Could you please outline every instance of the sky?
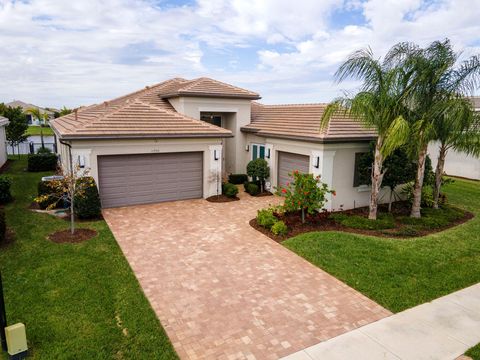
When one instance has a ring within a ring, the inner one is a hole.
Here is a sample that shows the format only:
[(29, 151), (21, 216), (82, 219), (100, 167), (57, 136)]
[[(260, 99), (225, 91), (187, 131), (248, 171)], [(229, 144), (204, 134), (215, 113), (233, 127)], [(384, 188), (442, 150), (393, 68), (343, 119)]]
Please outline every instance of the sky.
[(56, 0), (0, 0), (0, 102), (19, 100), (47, 107), (74, 107), (101, 102), (174, 77), (193, 78), (207, 76), (258, 92), (266, 104), (327, 102), (339, 96), (345, 91), (354, 91), (358, 84), (349, 80), (336, 85), (333, 75), (340, 64), (355, 50), (368, 47), (380, 58), (398, 41), (412, 41), (424, 46), (433, 41), (450, 38), (456, 50), (462, 52), (462, 59), (480, 52), (480, 0), (229, 0), (84, 0), (78, 1)]

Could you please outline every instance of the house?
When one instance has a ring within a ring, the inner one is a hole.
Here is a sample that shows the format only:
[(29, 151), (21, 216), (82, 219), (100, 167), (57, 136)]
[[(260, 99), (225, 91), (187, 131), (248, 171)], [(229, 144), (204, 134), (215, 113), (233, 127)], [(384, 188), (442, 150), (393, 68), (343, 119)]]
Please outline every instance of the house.
[(7, 118), (0, 116), (0, 143), (4, 144), (4, 146), (0, 147), (0, 167), (4, 165), (7, 160), (7, 156), (6, 137), (6, 127), (9, 123), (9, 121)]
[[(444, 170), (447, 175), (462, 177), (470, 179), (480, 180), (480, 158), (475, 157), (462, 152), (460, 152), (450, 149), (447, 154), (445, 161)], [(439, 148), (439, 142), (433, 142), (429, 144), (428, 151), (432, 161), (432, 165), (435, 169), (438, 160)], [(472, 97), (471, 99), (475, 111), (480, 112), (480, 97)]]
[(98, 185), (103, 207), (110, 207), (194, 198), (206, 198), (220, 191), (222, 177), (230, 173), (245, 173), (247, 162), (258, 157), (265, 158), (272, 170), (268, 185), (273, 188), (285, 185), (289, 178), (288, 174), (295, 169), (321, 176), (323, 182), (336, 190), (337, 196), (330, 199), (328, 205), (330, 209), (346, 209), (369, 205), (370, 187), (355, 183), (355, 161), (359, 154), (368, 151), (368, 143), (375, 138), (375, 132), (364, 128), (356, 121), (342, 115), (334, 115), (327, 129), (320, 130), (320, 120), (327, 104), (283, 105), (264, 105), (258, 102), (260, 94), (208, 78), (189, 80), (175, 78), (112, 100), (79, 109), (73, 113), (53, 120), (51, 126), (55, 132), (62, 165), (68, 168), (70, 156), (79, 167), (89, 168)]
[(54, 109), (50, 109), (44, 108), (18, 100), (15, 100), (5, 105), (12, 107), (20, 107), (25, 114), (29, 125), (38, 126), (47, 124), (46, 123), (45, 119), (38, 119), (28, 112), (31, 109), (39, 109), (42, 114), (46, 114), (51, 121), (54, 117)]

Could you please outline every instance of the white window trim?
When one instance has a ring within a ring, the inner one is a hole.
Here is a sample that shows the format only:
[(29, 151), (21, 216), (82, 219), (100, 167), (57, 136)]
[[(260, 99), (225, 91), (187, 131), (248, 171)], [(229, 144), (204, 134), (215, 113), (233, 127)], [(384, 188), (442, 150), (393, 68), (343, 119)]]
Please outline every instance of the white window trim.
[(264, 149), (264, 155), (266, 159), (267, 151), (266, 153), (267, 149), (266, 144), (252, 143), (251, 142), (250, 147), (251, 151), (250, 160), (253, 160), (254, 151), (252, 150), (254, 149), (253, 146), (257, 146), (258, 151), (257, 158), (259, 158), (260, 152), (260, 147), (263, 147)]

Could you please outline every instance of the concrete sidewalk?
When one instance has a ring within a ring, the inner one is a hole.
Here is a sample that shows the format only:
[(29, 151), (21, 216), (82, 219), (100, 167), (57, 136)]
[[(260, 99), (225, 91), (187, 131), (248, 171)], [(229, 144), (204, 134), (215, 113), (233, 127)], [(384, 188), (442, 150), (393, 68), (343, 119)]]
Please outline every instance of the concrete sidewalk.
[(422, 359), (449, 360), (456, 359), (471, 347), (480, 342), (480, 283), (440, 298), (383, 319), (287, 356), (282, 360), (327, 360), (348, 359), (383, 360), (387, 359), (418, 360)]

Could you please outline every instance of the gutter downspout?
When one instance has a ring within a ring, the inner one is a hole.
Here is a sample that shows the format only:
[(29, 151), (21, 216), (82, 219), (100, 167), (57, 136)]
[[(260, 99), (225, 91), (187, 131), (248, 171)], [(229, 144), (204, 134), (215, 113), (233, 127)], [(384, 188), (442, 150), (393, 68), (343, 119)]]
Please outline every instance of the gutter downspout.
[[(71, 181), (74, 181), (74, 175), (73, 164), (72, 151), (71, 144), (67, 142), (64, 142), (62, 139), (58, 138), (59, 142), (63, 145), (67, 146), (69, 150), (69, 163), (70, 171)], [(75, 230), (74, 223), (74, 196), (71, 196), (70, 203), (70, 209), (71, 215), (70, 213), (71, 223), (71, 234), (73, 235)]]

